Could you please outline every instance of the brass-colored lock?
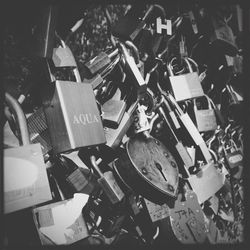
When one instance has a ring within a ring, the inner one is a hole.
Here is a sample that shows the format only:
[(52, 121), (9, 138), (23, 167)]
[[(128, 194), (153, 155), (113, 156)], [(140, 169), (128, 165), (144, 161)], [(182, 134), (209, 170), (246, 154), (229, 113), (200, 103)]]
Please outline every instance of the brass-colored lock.
[(177, 101), (182, 101), (202, 96), (204, 95), (204, 91), (203, 91), (201, 83), (199, 79), (198, 73), (193, 71), (192, 67), (189, 62), (189, 61), (193, 62), (193, 59), (192, 61), (188, 58), (184, 58), (189, 70), (189, 73), (182, 74), (180, 75), (176, 75), (173, 71), (172, 62), (177, 59), (175, 58), (176, 57), (172, 58), (170, 62), (168, 63), (167, 68), (170, 75), (169, 77), (173, 93), (176, 100)]
[(208, 109), (198, 109), (197, 104), (197, 99), (194, 99), (194, 111), (197, 127), (200, 132), (204, 132), (214, 130), (216, 130), (217, 126), (217, 124), (215, 112), (211, 104), (211, 99), (206, 95), (203, 96), (207, 99), (208, 105)]

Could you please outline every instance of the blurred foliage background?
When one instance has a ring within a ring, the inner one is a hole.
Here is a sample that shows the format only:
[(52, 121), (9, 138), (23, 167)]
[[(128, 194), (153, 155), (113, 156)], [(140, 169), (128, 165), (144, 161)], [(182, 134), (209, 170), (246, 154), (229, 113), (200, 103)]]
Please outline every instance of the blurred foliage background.
[[(38, 104), (39, 95), (37, 85), (40, 84), (38, 75), (32, 74), (35, 57), (31, 52), (32, 45), (33, 40), (32, 33), (37, 21), (39, 9), (42, 5), (37, 1), (32, 2), (29, 1), (21, 3), (14, 3), (14, 6), (10, 3), (4, 19), (5, 23), (3, 31), (3, 77), (4, 89), (17, 98), (26, 87), (31, 83), (33, 87), (30, 94), (24, 104), (24, 112), (31, 112), (33, 107)], [(84, 16), (84, 23), (73, 35), (70, 39), (68, 44), (74, 55), (80, 71), (81, 75), (83, 74), (83, 64), (91, 58), (110, 46), (110, 42), (107, 33), (107, 21), (105, 17), (102, 4), (97, 4), (81, 3), (77, 2), (73, 4), (66, 1), (61, 3), (58, 9), (57, 32), (63, 39), (77, 20)], [(129, 5), (116, 4), (111, 4), (107, 6), (114, 24), (125, 12)]]

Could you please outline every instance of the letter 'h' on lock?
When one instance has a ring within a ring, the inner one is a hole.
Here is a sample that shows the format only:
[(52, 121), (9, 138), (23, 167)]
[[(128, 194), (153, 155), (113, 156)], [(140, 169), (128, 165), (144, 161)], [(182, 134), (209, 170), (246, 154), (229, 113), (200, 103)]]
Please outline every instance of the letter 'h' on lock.
[(166, 20), (166, 24), (162, 23), (162, 20), (159, 16), (156, 20), (156, 31), (158, 34), (162, 34), (162, 30), (165, 29), (167, 34), (168, 35), (172, 35), (172, 27), (171, 20)]
[(71, 81), (56, 81), (55, 83), (51, 83), (50, 87), (44, 95), (43, 106), (50, 134), (52, 146), (54, 153), (60, 153), (73, 150), (81, 147), (92, 146), (106, 143), (106, 140), (100, 115), (91, 84), (69, 82)]

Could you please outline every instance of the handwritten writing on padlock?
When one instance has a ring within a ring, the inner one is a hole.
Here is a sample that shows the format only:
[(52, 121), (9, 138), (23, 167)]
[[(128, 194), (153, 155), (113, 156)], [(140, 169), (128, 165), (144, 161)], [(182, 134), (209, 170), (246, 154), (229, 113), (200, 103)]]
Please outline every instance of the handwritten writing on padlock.
[(211, 100), (208, 96), (204, 95), (204, 96), (207, 100), (208, 104), (208, 108), (206, 109), (198, 109), (197, 105), (197, 101), (198, 100), (194, 99), (194, 112), (198, 130), (201, 132), (209, 131), (214, 130), (217, 128), (217, 124), (215, 112), (211, 104)]
[(172, 65), (174, 60), (176, 60), (176, 56), (170, 60), (170, 61), (167, 66), (168, 71), (170, 76), (169, 77), (170, 82), (173, 93), (176, 100), (177, 101), (182, 101), (198, 97), (205, 95), (204, 94), (198, 74), (196, 71), (194, 72), (190, 63), (190, 62), (194, 63), (194, 61), (189, 58), (184, 58), (184, 60), (188, 67), (189, 72), (184, 74), (176, 75), (175, 74), (173, 70), (173, 66)]

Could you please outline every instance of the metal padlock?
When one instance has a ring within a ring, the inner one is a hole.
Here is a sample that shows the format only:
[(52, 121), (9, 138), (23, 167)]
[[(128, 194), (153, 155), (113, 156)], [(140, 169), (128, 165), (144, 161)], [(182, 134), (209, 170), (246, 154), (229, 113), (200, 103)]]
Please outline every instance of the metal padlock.
[(98, 182), (107, 196), (113, 205), (119, 202), (124, 198), (124, 194), (123, 192), (116, 181), (112, 171), (107, 171), (103, 173), (102, 172), (99, 167), (97, 162), (95, 156), (91, 156), (90, 158), (93, 169), (95, 170), (99, 177)]
[(114, 149), (118, 147), (121, 143), (131, 125), (132, 125), (133, 121), (133, 114), (137, 106), (138, 102), (135, 102), (135, 103), (131, 105), (129, 109), (125, 112), (121, 121), (118, 127), (119, 128), (114, 129), (112, 128), (104, 127), (104, 131), (106, 139), (106, 145)]
[(52, 59), (55, 66), (56, 67), (77, 67), (77, 65), (74, 57), (72, 53), (72, 52), (68, 46), (64, 47), (58, 47), (53, 49), (53, 54)]
[(39, 204), (46, 202), (52, 199), (48, 178), (40, 144), (38, 143), (34, 144), (30, 144), (27, 122), (25, 116), (19, 103), (10, 94), (6, 93), (5, 95), (7, 104), (14, 115), (18, 124), (20, 135), (20, 147), (4, 149), (4, 213), (7, 214)]
[(133, 42), (129, 41), (126, 41), (125, 43), (128, 48), (131, 49), (132, 52), (135, 59), (135, 62), (143, 78), (144, 78), (144, 62), (141, 60), (140, 59), (139, 50), (138, 49)]
[(172, 64), (175, 59), (176, 61), (176, 57), (172, 58), (170, 62), (168, 63), (167, 68), (170, 75), (169, 77), (173, 93), (176, 100), (177, 101), (182, 101), (198, 97), (205, 95), (204, 94), (201, 83), (199, 79), (198, 73), (193, 71), (192, 67), (189, 62), (189, 58), (184, 58), (189, 70), (189, 73), (182, 74), (180, 75), (176, 75), (174, 74)]
[(147, 108), (143, 105), (139, 105), (136, 111), (136, 113), (134, 119), (134, 123), (135, 133), (141, 133), (141, 132), (150, 130), (150, 128), (151, 128), (149, 123), (148, 118), (146, 115), (145, 111)]
[(170, 219), (171, 225), (174, 233), (177, 239), (182, 243), (187, 244), (191, 244), (204, 243), (207, 237), (206, 233), (205, 222), (204, 218), (205, 216), (198, 202), (196, 193), (190, 190), (189, 189), (185, 195), (185, 201), (181, 199), (181, 194), (178, 198), (175, 203), (174, 208), (169, 209)]
[(132, 77), (134, 81), (134, 84), (137, 90), (139, 96), (140, 95), (146, 92), (147, 85), (139, 69), (138, 68), (134, 59), (133, 56), (130, 56), (126, 48), (123, 44), (120, 43), (120, 46), (126, 62), (126, 67), (129, 73)]
[(123, 100), (116, 100), (110, 99), (102, 105), (102, 115), (104, 127), (105, 126), (117, 129), (122, 119), (125, 112), (126, 106), (127, 106), (125, 101)]
[(216, 130), (217, 126), (216, 115), (215, 117), (215, 112), (212, 107), (210, 99), (209, 100), (208, 96), (204, 95), (208, 103), (208, 109), (198, 109), (197, 104), (197, 100), (195, 97), (194, 102), (194, 111), (197, 127), (200, 132), (204, 132), (214, 130)]
[(213, 30), (212, 34), (210, 36), (210, 42), (212, 46), (216, 48), (221, 52), (225, 54), (230, 56), (234, 56), (236, 55), (238, 50), (237, 46), (235, 42), (235, 38), (233, 32), (231, 28), (223, 19), (218, 17), (219, 16), (212, 16), (211, 19)]
[(57, 81), (49, 85), (43, 94), (43, 106), (49, 130), (54, 153), (59, 153), (74, 150), (80, 147), (91, 146), (105, 143), (106, 139), (104, 134), (102, 122), (91, 84), (78, 83), (67, 81)]
[(188, 179), (189, 182), (191, 187), (196, 194), (198, 198), (199, 203), (201, 204), (207, 200), (217, 192), (224, 184), (225, 179), (225, 175), (219, 171), (216, 167), (214, 163), (211, 163), (204, 165), (198, 173), (194, 175), (190, 175)]
[(106, 52), (101, 52), (96, 56), (86, 63), (85, 62), (85, 66), (93, 75), (95, 74), (105, 67), (109, 65), (111, 62), (111, 58), (118, 54), (118, 49), (115, 49), (108, 53)]
[(223, 147), (224, 153), (227, 165), (229, 167), (230, 173), (235, 177), (233, 178), (239, 179), (242, 177), (243, 163), (243, 156), (241, 150), (239, 149), (238, 148), (235, 142), (231, 139), (230, 142), (231, 145), (227, 147), (226, 148), (224, 144)]

